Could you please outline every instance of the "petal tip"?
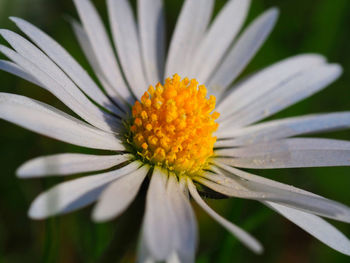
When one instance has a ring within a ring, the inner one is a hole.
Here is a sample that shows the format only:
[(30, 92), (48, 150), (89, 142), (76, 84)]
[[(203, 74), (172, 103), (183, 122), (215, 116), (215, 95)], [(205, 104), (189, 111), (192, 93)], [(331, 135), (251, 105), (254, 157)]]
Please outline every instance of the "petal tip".
[(23, 170), (23, 166), (20, 166), (15, 172), (16, 177), (19, 178), (26, 178), (27, 176)]
[(4, 37), (7, 33), (8, 35), (8, 32), (11, 32), (9, 30), (5, 29), (0, 29), (0, 35)]
[(34, 202), (29, 209), (28, 213), (28, 217), (34, 220), (44, 220), (48, 218), (39, 211), (41, 210), (38, 210)]
[(343, 67), (339, 64), (332, 64), (334, 68), (338, 73), (340, 76), (343, 72)]
[(273, 16), (275, 16), (277, 18), (279, 16), (280, 12), (279, 8), (277, 7), (271, 7), (268, 12)]
[(34, 174), (27, 173), (29, 172), (27, 168), (27, 163), (25, 163), (20, 166), (19, 166), (15, 172), (16, 177), (19, 178), (23, 179), (31, 177), (36, 177), (32, 175)]
[(96, 223), (105, 223), (113, 219), (113, 218), (107, 215), (104, 215), (101, 213), (99, 208), (98, 205), (96, 205), (93, 210), (91, 216), (92, 221)]
[(9, 19), (10, 20), (14, 22), (15, 23), (21, 22), (24, 21), (24, 20), (18, 17), (12, 16), (10, 16)]
[(280, 12), (279, 8), (275, 7), (271, 7), (271, 8), (267, 10), (264, 14), (265, 19), (268, 19), (273, 26), (275, 25), (278, 19)]
[(260, 243), (258, 244), (257, 245), (257, 246), (254, 251), (256, 254), (261, 255), (264, 253), (264, 248), (263, 247)]

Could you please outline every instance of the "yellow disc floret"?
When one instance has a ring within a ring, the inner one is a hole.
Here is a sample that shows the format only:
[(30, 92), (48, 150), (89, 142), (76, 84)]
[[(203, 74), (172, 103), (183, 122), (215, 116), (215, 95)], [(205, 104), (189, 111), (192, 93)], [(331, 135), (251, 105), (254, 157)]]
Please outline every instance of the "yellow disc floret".
[(171, 78), (166, 79), (164, 86), (159, 83), (154, 87), (150, 86), (147, 92), (145, 92), (140, 101), (136, 101), (132, 109), (133, 121), (131, 128), (133, 143), (137, 149), (139, 155), (153, 163), (167, 168), (180, 174), (195, 174), (208, 167), (208, 158), (213, 155), (213, 147), (217, 138), (211, 135), (217, 130), (218, 124), (214, 121), (219, 117), (219, 113), (214, 112), (216, 99), (213, 95), (206, 99), (207, 91), (204, 85), (199, 85), (195, 79), (190, 80), (187, 78), (182, 79), (176, 74)]

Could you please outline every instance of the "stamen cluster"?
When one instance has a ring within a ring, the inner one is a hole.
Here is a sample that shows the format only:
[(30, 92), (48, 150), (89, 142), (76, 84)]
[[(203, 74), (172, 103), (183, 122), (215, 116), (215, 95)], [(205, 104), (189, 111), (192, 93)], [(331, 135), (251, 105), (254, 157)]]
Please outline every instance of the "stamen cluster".
[(184, 173), (191, 174), (198, 173), (208, 165), (208, 158), (213, 155), (213, 147), (217, 138), (211, 135), (217, 130), (218, 125), (215, 121), (219, 116), (219, 112), (214, 112), (216, 99), (213, 95), (206, 99), (207, 91), (204, 85), (199, 85), (195, 79), (190, 80), (187, 78), (182, 79), (176, 74), (171, 78), (167, 78), (163, 87), (159, 82), (155, 88), (151, 85), (141, 98), (141, 102), (136, 101), (132, 109), (133, 122), (131, 129), (133, 140), (133, 144), (137, 148), (139, 155), (153, 163), (167, 168), (180, 174)]

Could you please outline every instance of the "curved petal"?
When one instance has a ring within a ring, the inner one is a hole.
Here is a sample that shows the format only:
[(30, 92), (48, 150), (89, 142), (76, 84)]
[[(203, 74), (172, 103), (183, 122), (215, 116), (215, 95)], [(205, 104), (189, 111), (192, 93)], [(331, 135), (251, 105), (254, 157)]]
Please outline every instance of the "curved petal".
[(9, 73), (17, 76), (34, 84), (41, 87), (44, 86), (36, 80), (31, 74), (29, 74), (16, 64), (10, 61), (2, 60), (0, 60), (0, 69)]
[(198, 193), (195, 186), (192, 181), (192, 180), (188, 178), (187, 180), (187, 184), (192, 197), (202, 209), (206, 212), (215, 220), (219, 223), (236, 237), (245, 245), (254, 252), (257, 253), (262, 253), (263, 249), (260, 243), (254, 238), (249, 234), (242, 229), (238, 227), (232, 223), (228, 221), (219, 215), (206, 204), (202, 199)]
[(113, 155), (94, 155), (84, 154), (66, 153), (64, 154), (59, 154), (35, 158), (26, 162), (18, 168), (16, 173), (18, 177), (23, 178), (43, 177), (57, 175), (62, 176), (80, 173), (99, 171), (111, 168), (123, 162), (130, 160), (132, 156), (127, 154)]
[(164, 261), (170, 256), (174, 249), (174, 237), (176, 234), (176, 227), (172, 218), (172, 214), (170, 208), (170, 203), (166, 193), (166, 188), (167, 176), (166, 171), (164, 171), (159, 168), (155, 167), (151, 180), (147, 194), (143, 233), (145, 241), (152, 257), (157, 261)]
[(145, 73), (149, 84), (153, 85), (159, 82), (163, 81), (164, 68), (165, 52), (165, 20), (164, 13), (163, 0), (138, 0), (137, 5), (138, 3), (138, 19), (140, 39)]
[(187, 77), (189, 63), (192, 57), (192, 54), (202, 37), (206, 29), (209, 22), (213, 7), (214, 1), (212, 0), (204, 0), (200, 1), (194, 0), (186, 0), (184, 3), (180, 14), (171, 40), (166, 63), (165, 78), (170, 77), (176, 73), (183, 77)]
[[(250, 6), (250, 0), (231, 0), (225, 5), (217, 16), (208, 30), (197, 48), (195, 55), (191, 63), (190, 72), (191, 72), (190, 76), (195, 77), (199, 83), (207, 83), (209, 76), (211, 75), (222, 59), (225, 53), (239, 32), (244, 22)], [(215, 91), (209, 91), (215, 95)]]
[(120, 116), (124, 115), (103, 93), (100, 89), (87, 73), (67, 51), (59, 44), (53, 39), (42, 31), (33, 25), (24, 20), (17, 18), (12, 17), (11, 20), (15, 22), (18, 27), (40, 48), (75, 82), (80, 89), (85, 93), (93, 100), (97, 102), (101, 106), (106, 108)]
[(127, 106), (124, 100), (118, 92), (111, 85), (103, 72), (103, 70), (100, 66), (91, 44), (88, 36), (86, 32), (82, 26), (76, 20), (72, 19), (70, 21), (74, 33), (82, 50), (98, 79), (104, 88), (110, 99), (116, 104), (125, 112), (129, 112), (129, 106)]
[(97, 175), (88, 176), (62, 183), (39, 195), (32, 204), (29, 211), (29, 216), (34, 219), (44, 219), (54, 215), (63, 214), (73, 211), (88, 205), (95, 201), (100, 195), (103, 190), (109, 183), (121, 177), (137, 170), (140, 166), (140, 162), (134, 162), (117, 170)]
[(291, 207), (337, 220), (345, 222), (350, 222), (350, 210), (347, 206), (311, 193), (291, 186), (280, 183), (261, 177), (230, 167), (218, 162), (217, 165), (222, 168), (219, 170), (214, 168), (214, 171), (218, 174), (207, 173), (204, 177), (206, 178), (196, 178), (196, 180), (214, 190), (229, 196), (234, 196), (242, 198), (252, 199), (262, 201), (271, 201), (287, 205)]
[(145, 239), (144, 238), (143, 231), (144, 233), (144, 227), (142, 227), (140, 240), (139, 241), (137, 254), (137, 258), (136, 262), (139, 263), (156, 263), (156, 261), (154, 260), (148, 247)]
[(306, 71), (298, 74), (282, 83), (277, 86), (267, 94), (252, 101), (247, 105), (230, 116), (227, 120), (232, 123), (235, 127), (240, 127), (248, 125), (270, 116), (320, 91), (336, 80), (342, 74), (342, 69), (339, 65), (333, 64), (327, 64), (313, 67)]
[(149, 166), (143, 166), (137, 170), (117, 180), (112, 183), (104, 190), (99, 198), (99, 200), (95, 206), (92, 215), (93, 220), (97, 222), (104, 222), (112, 219), (118, 216), (123, 213), (135, 198), (143, 181), (147, 174), (149, 170)]
[[(251, 103), (267, 95), (272, 91), (277, 89), (282, 84), (290, 80), (296, 76), (317, 66), (325, 64), (325, 58), (319, 55), (313, 54), (302, 54), (285, 59), (274, 64), (252, 75), (228, 91), (227, 94), (218, 105), (217, 110), (222, 113), (220, 120), (221, 121), (230, 115), (235, 113), (251, 104)], [(225, 122), (220, 125), (230, 126), (232, 122), (226, 123)], [(233, 108), (232, 105), (236, 105)]]
[(116, 60), (114, 52), (107, 33), (101, 20), (95, 8), (92, 4), (90, 0), (74, 0), (74, 2), (85, 30), (89, 39), (95, 55), (97, 59), (99, 65), (102, 70), (104, 75), (108, 81), (118, 93), (126, 101), (133, 104), (134, 100), (122, 76), (120, 69)]
[(55, 64), (38, 49), (28, 41), (22, 37), (8, 30), (0, 30), (0, 34), (20, 53), (17, 53), (6, 47), (0, 45), (0, 51), (21, 67), (27, 72), (35, 77), (39, 82), (43, 84), (43, 87), (53, 94), (77, 114), (92, 125), (107, 131), (115, 131), (119, 126), (120, 120), (110, 114), (103, 111), (93, 104)]
[(26, 97), (18, 95), (4, 93), (0, 93), (0, 118), (11, 122), (33, 131), (52, 138), (76, 145), (90, 148), (99, 149), (119, 151), (126, 150), (120, 142), (114, 135), (95, 128), (56, 109), (48, 105)]
[[(299, 150), (350, 150), (350, 141), (332, 139), (318, 138), (288, 138), (269, 142), (264, 142), (241, 147), (237, 148), (227, 148), (216, 150), (216, 155), (219, 156), (242, 157), (247, 157), (263, 155), (288, 151)], [(228, 147), (228, 145), (225, 146)]]
[(207, 85), (217, 92), (215, 95), (219, 97), (222, 93), (233, 81), (241, 72), (260, 48), (272, 30), (276, 22), (278, 15), (278, 10), (275, 8), (271, 8), (265, 12), (252, 22), (252, 23), (242, 34), (224, 59), (224, 60), (213, 75), (209, 79)]
[[(100, 75), (104, 76), (103, 70), (102, 69), (99, 64), (98, 60), (95, 53), (94, 52), (92, 45), (86, 32), (82, 25), (76, 20), (74, 19), (70, 19), (70, 23), (74, 34), (85, 56), (93, 70), (96, 75)], [(113, 91), (114, 93), (108, 94), (114, 96), (115, 91)]]
[(179, 255), (176, 253), (172, 253), (168, 259), (167, 258), (166, 263), (190, 263), (195, 261), (193, 259), (192, 261), (186, 260), (188, 261), (184, 260), (180, 260), (179, 258)]
[(265, 155), (237, 158), (220, 158), (221, 162), (234, 166), (243, 168), (260, 169), (294, 168), (308, 167), (349, 166), (350, 164), (350, 150), (295, 150), (294, 151), (282, 152)]
[(350, 129), (350, 112), (336, 112), (332, 113), (318, 114), (307, 115), (296, 117), (280, 119), (266, 122), (239, 129), (224, 127), (214, 134), (220, 138), (231, 138), (233, 139), (219, 140), (215, 145), (216, 147), (229, 146), (240, 146), (272, 141), (304, 134), (309, 134), (323, 132), (327, 132), (346, 129)]
[(144, 73), (143, 64), (141, 58), (141, 52), (136, 24), (130, 4), (128, 0), (107, 0), (110, 23), (113, 35), (114, 42), (118, 52), (118, 55), (123, 71), (130, 86), (137, 98), (141, 98), (145, 90), (148, 86)]
[(237, 167), (261, 169), (275, 168), (308, 167), (344, 166), (350, 166), (350, 141), (310, 138), (292, 138), (278, 141), (269, 142), (252, 145), (240, 148), (225, 149), (217, 150), (216, 154), (221, 157), (232, 157), (230, 158), (220, 158), (220, 161)]
[(328, 246), (339, 252), (344, 254), (350, 256), (350, 240), (343, 234), (333, 226), (326, 221), (321, 218), (317, 216), (282, 205), (276, 203), (270, 202), (263, 202), (268, 206), (310, 234)]
[(167, 186), (167, 191), (168, 197), (172, 207), (172, 219), (176, 227), (174, 243), (178, 260), (177, 262), (190, 263), (195, 261), (195, 255), (197, 244), (197, 225), (195, 217), (192, 208), (188, 199), (184, 194), (177, 179), (175, 174), (170, 174), (169, 179)]

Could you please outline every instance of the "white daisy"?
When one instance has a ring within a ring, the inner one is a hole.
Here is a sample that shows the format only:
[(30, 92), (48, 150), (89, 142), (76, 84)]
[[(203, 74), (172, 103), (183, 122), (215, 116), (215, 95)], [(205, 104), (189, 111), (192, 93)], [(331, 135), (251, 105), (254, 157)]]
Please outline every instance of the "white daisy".
[(0, 32), (13, 49), (1, 45), (0, 50), (10, 61), (1, 60), (0, 68), (36, 84), (52, 93), (75, 113), (74, 117), (41, 102), (19, 95), (0, 93), (0, 118), (58, 140), (84, 147), (110, 151), (110, 155), (93, 155), (70, 153), (41, 157), (28, 161), (17, 170), (20, 178), (70, 175), (91, 172), (101, 172), (63, 183), (41, 194), (32, 204), (28, 215), (34, 219), (44, 219), (51, 216), (67, 213), (96, 202), (91, 218), (98, 222), (113, 219), (125, 210), (135, 197), (146, 178), (150, 180), (141, 236), (139, 262), (167, 261), (193, 262), (197, 245), (197, 225), (189, 200), (190, 196), (215, 220), (232, 233), (250, 249), (259, 254), (262, 250), (260, 243), (249, 234), (213, 211), (198, 192), (207, 189), (231, 197), (254, 199), (271, 208), (293, 222), (318, 239), (339, 252), (350, 255), (350, 242), (345, 236), (319, 216), (350, 223), (350, 208), (336, 202), (302, 190), (248, 173), (237, 168), (276, 168), (334, 166), (348, 166), (350, 162), (350, 142), (317, 138), (293, 138), (300, 135), (348, 128), (350, 124), (350, 112), (317, 114), (271, 121), (260, 124), (255, 123), (319, 91), (338, 78), (342, 70), (339, 65), (327, 63), (321, 55), (305, 54), (286, 59), (249, 76), (238, 83), (233, 82), (261, 46), (276, 22), (278, 11), (273, 8), (263, 13), (239, 34), (250, 4), (250, 0), (230, 0), (210, 24), (214, 0), (185, 0), (171, 42), (166, 60), (164, 59), (165, 49), (163, 4), (161, 0), (138, 0), (137, 25), (128, 0), (107, 0), (109, 18), (120, 67), (114, 54), (114, 50), (99, 16), (89, 0), (74, 0), (82, 23), (72, 21), (74, 32), (100, 83), (96, 83), (66, 50), (38, 28), (19, 18), (11, 18), (31, 42), (16, 33), (6, 30)]

